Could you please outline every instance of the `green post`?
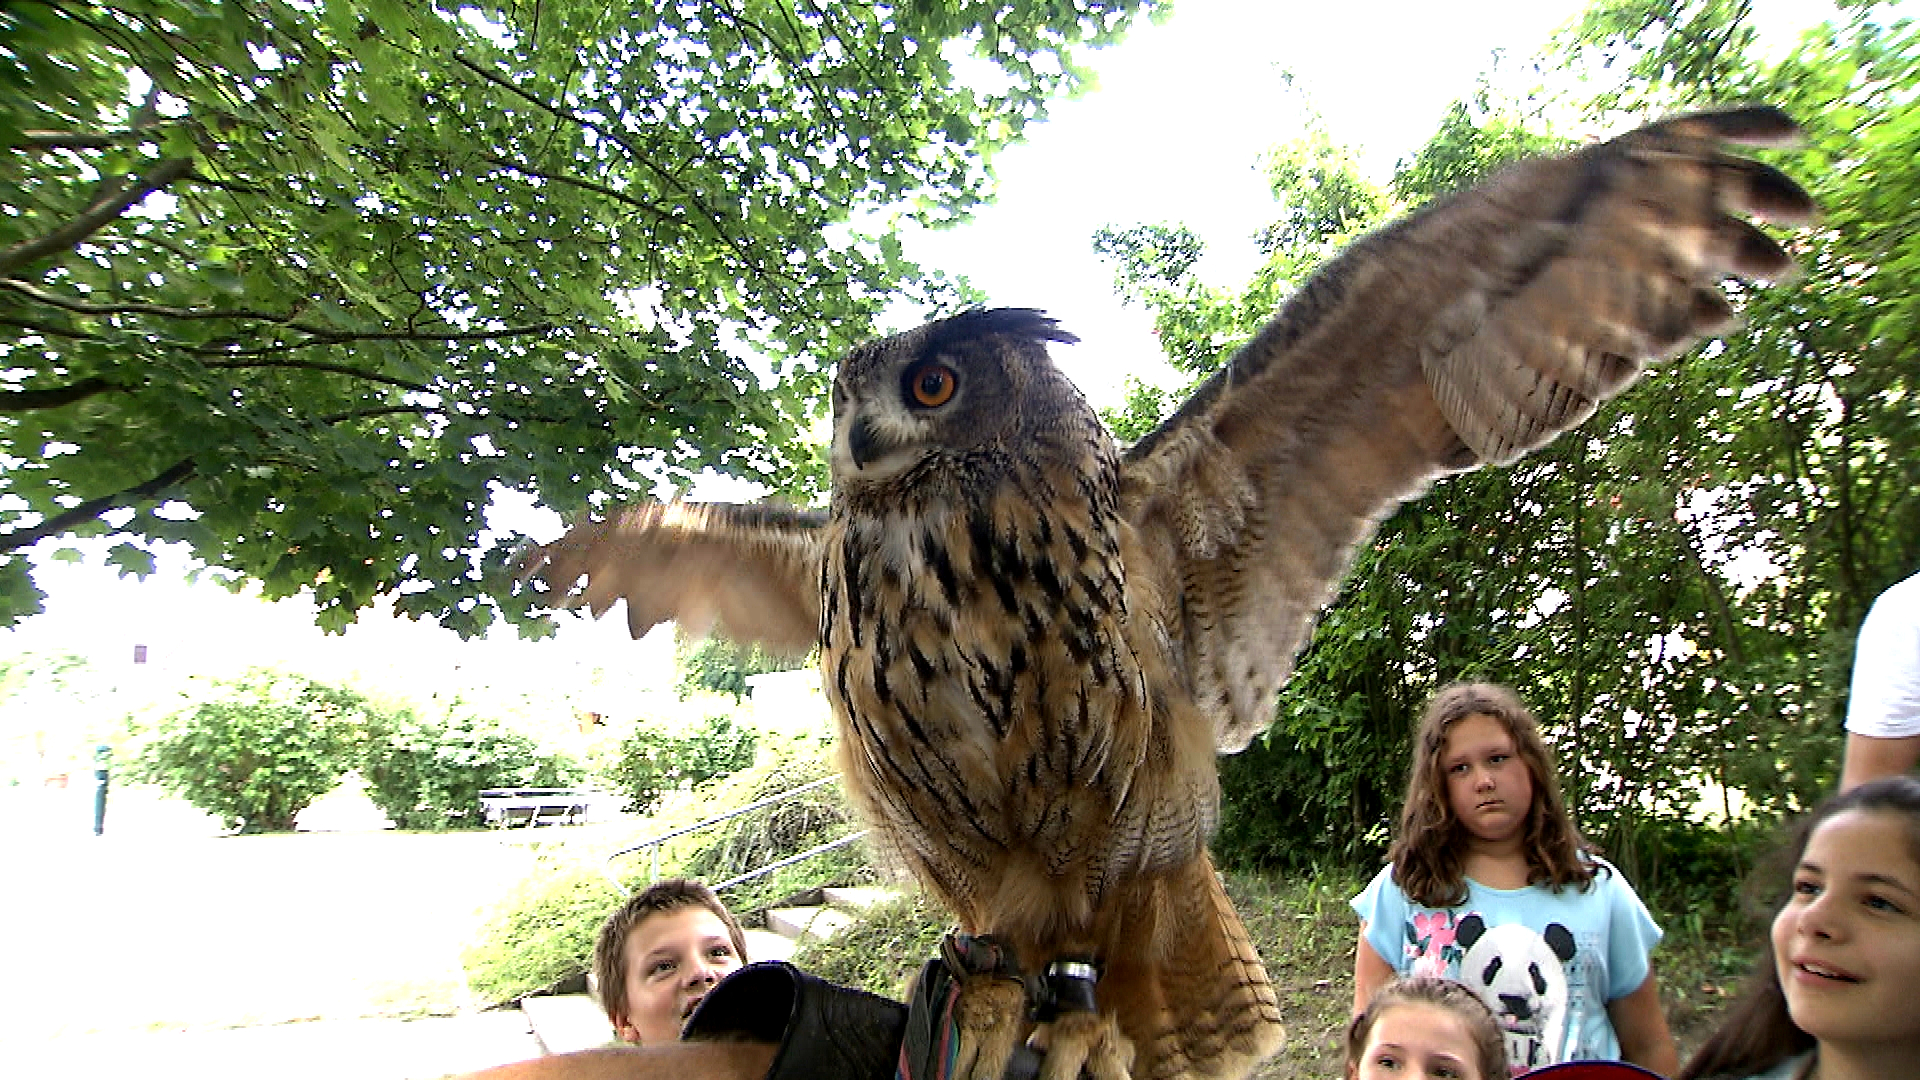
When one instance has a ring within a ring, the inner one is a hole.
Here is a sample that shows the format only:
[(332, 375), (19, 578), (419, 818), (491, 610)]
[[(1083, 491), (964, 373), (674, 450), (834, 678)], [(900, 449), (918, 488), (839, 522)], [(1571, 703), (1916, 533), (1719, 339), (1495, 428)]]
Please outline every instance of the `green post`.
[(95, 836), (103, 835), (109, 784), (111, 748), (101, 743), (94, 749), (95, 775), (94, 815), (93, 830)]

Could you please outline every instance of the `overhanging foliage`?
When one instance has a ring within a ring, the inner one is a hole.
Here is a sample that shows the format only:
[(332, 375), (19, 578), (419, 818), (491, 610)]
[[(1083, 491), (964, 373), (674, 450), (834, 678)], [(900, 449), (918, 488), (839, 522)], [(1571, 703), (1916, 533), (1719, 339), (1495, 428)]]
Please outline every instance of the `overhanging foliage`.
[[(443, 8), (391, 0), (127, 0), (87, 5), (25, 0), (0, 16), (0, 349), (0, 625), (38, 609), (23, 550), (44, 539), (114, 534), (112, 563), (149, 573), (156, 541), (185, 541), (198, 559), (277, 598), (311, 590), (326, 628), (340, 629), (379, 594), (396, 593), (399, 610), (475, 634), (500, 615), (529, 620), (527, 599), (486, 587), (514, 551), (514, 538), (482, 534), (494, 490), (523, 491), (562, 511), (714, 465), (802, 496), (820, 481), (817, 462), (794, 442), (820, 409), (825, 364), (862, 337), (891, 298), (950, 303), (957, 290), (901, 259), (892, 216), (939, 222), (961, 217), (985, 195), (989, 157), (1043, 112), (1047, 97), (1080, 84), (1071, 49), (1113, 38), (1148, 0), (867, 5), (778, 0), (620, 5), (563, 0)], [(954, 60), (971, 52), (984, 76), (962, 81)]]

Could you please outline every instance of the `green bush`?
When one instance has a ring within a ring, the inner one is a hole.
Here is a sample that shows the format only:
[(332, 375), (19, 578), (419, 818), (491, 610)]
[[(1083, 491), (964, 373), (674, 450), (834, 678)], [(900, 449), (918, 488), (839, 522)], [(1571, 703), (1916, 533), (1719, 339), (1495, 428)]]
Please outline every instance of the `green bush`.
[(795, 665), (791, 659), (769, 654), (757, 646), (740, 645), (718, 636), (690, 641), (682, 634), (676, 638), (677, 667), (681, 674), (677, 686), (678, 695), (683, 701), (697, 690), (730, 695), (736, 704), (751, 693), (746, 680), (749, 676), (791, 669)]
[(367, 702), (356, 692), (296, 675), (255, 669), (237, 679), (215, 684), (209, 698), (164, 718), (133, 760), (130, 779), (162, 785), (201, 809), (217, 815), (231, 828), (247, 832), (292, 830), (296, 815), (314, 799), (336, 787), (359, 760), (360, 725), (369, 714)]
[(542, 754), (533, 740), (472, 716), (457, 716), (444, 721), (422, 719), (408, 709), (373, 717), (369, 722), (361, 768), (371, 799), (402, 829), (450, 829), (483, 825), (478, 794), (487, 788), (529, 786), (566, 786), (578, 780), (578, 768), (562, 756)]
[(605, 783), (627, 797), (622, 807), (625, 812), (643, 814), (650, 812), (665, 793), (677, 787), (673, 762), (676, 740), (657, 731), (639, 728), (622, 741), (615, 759), (604, 775)]
[(723, 715), (707, 716), (702, 725), (680, 740), (678, 759), (679, 774), (686, 785), (697, 788), (712, 781), (730, 776), (752, 765), (755, 759), (758, 742), (758, 735), (753, 729), (735, 725), (730, 717)]
[(647, 728), (638, 728), (621, 743), (617, 757), (604, 776), (611, 787), (627, 797), (623, 808), (630, 813), (649, 813), (665, 793), (687, 787), (696, 787), (729, 776), (753, 764), (758, 743), (757, 734), (751, 729), (736, 726), (728, 716), (710, 716), (689, 735), (678, 737)]

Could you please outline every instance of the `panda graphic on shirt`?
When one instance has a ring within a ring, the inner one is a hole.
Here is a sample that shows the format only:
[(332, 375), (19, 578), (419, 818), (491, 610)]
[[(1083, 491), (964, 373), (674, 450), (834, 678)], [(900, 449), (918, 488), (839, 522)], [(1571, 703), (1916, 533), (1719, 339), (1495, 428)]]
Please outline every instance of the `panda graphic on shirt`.
[(1517, 922), (1488, 927), (1478, 914), (1468, 914), (1455, 925), (1455, 943), (1462, 949), (1457, 968), (1459, 979), (1481, 998), (1498, 1019), (1506, 1038), (1509, 1060), (1514, 1076), (1556, 1062), (1567, 1032), (1570, 996), (1566, 964), (1576, 956), (1574, 935), (1559, 922), (1548, 923), (1541, 933)]

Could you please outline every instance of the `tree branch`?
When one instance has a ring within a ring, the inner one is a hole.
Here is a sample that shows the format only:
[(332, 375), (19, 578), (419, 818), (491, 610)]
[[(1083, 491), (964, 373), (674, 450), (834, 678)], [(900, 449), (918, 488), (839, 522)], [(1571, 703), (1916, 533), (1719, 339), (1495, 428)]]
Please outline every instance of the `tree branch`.
[(424, 341), (474, 341), (499, 339), (545, 333), (557, 328), (558, 324), (544, 323), (482, 331), (378, 331), (356, 332), (334, 330), (294, 322), (295, 314), (243, 309), (219, 310), (175, 307), (140, 303), (100, 304), (59, 296), (16, 279), (0, 280), (0, 289), (10, 290), (39, 302), (82, 315), (145, 315), (186, 320), (232, 319), (271, 322), (311, 336), (314, 340), (273, 345), (250, 350), (233, 350), (218, 346), (198, 346), (191, 351), (201, 355), (250, 356), (315, 346), (377, 340)]
[(168, 127), (162, 123), (100, 132), (76, 132), (45, 130), (21, 131), (19, 139), (10, 149), (25, 151), (66, 149), (105, 149), (127, 144), (154, 140), (154, 129)]
[(314, 423), (324, 426), (331, 426), (351, 420), (372, 418), (381, 416), (405, 414), (424, 415), (441, 415), (447, 413), (444, 409), (419, 405), (392, 405), (387, 406), (320, 416), (314, 419)]
[(71, 340), (99, 342), (105, 340), (99, 336), (68, 328), (52, 327), (26, 320), (0, 317), (0, 325), (14, 328), (26, 333), (45, 337)]
[(165, 187), (190, 171), (193, 161), (188, 158), (173, 158), (159, 161), (141, 177), (128, 177), (114, 190), (103, 193), (84, 211), (65, 224), (38, 238), (24, 241), (0, 252), (0, 277), (5, 277), (38, 260), (71, 247), (118, 217), (149, 194)]
[(325, 333), (320, 329), (302, 327), (292, 323), (293, 315), (244, 309), (222, 310), (182, 308), (141, 303), (99, 304), (59, 296), (17, 279), (0, 279), (0, 287), (18, 293), (38, 302), (79, 314), (92, 315), (149, 315), (181, 319), (249, 319), (279, 323), (310, 333)]
[[(495, 340), (546, 333), (558, 328), (556, 323), (542, 323), (490, 331), (435, 332), (431, 331), (379, 331), (356, 333), (324, 331), (298, 326), (292, 328), (313, 335), (313, 340), (281, 343), (245, 349), (234, 349), (221, 346), (197, 346), (192, 351), (197, 354), (238, 358), (269, 355), (311, 347), (383, 340), (396, 341), (474, 341)], [(209, 362), (208, 367), (243, 367), (252, 365)]]
[(91, 377), (62, 387), (46, 389), (0, 392), (0, 414), (8, 415), (59, 407), (116, 389), (114, 385), (99, 377)]
[(207, 368), (225, 370), (263, 368), (284, 368), (321, 371), (392, 386), (414, 392), (433, 393), (432, 386), (347, 366), (314, 361), (287, 360), (212, 362), (205, 364)]
[(151, 499), (192, 475), (196, 467), (191, 457), (177, 463), (151, 479), (131, 488), (84, 502), (70, 509), (46, 518), (36, 526), (13, 530), (0, 535), (0, 556), (18, 551), (48, 537), (63, 534), (114, 509)]
[(498, 167), (560, 184), (576, 187), (620, 203), (644, 210), (662, 217), (667, 217), (667, 209), (658, 204), (579, 178), (538, 169), (524, 163), (493, 155), (482, 154), (481, 159)]
[(634, 161), (657, 177), (679, 197), (684, 205), (698, 213), (709, 225), (715, 238), (733, 251), (743, 265), (761, 274), (786, 280), (796, 285), (801, 282), (777, 268), (769, 268), (744, 250), (740, 240), (724, 224), (717, 213), (677, 176), (653, 161), (619, 133), (592, 121), (572, 110), (547, 101), (494, 72), (490, 71), (455, 53), (451, 58), (454, 62), (484, 80), (514, 95), (530, 105), (592, 131), (623, 149)]

